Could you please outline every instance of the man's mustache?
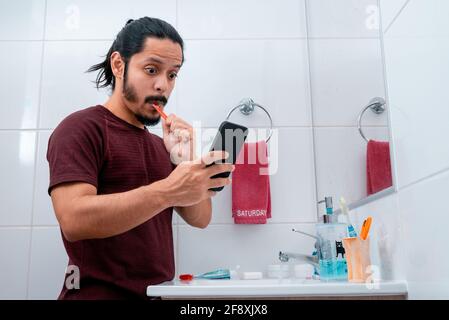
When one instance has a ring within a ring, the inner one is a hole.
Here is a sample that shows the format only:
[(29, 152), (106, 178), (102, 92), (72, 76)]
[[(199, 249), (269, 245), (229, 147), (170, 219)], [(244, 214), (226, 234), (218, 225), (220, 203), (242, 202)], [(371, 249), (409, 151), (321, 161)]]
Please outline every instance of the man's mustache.
[(157, 103), (159, 105), (165, 106), (167, 103), (167, 98), (164, 96), (146, 96), (144, 102), (147, 103)]

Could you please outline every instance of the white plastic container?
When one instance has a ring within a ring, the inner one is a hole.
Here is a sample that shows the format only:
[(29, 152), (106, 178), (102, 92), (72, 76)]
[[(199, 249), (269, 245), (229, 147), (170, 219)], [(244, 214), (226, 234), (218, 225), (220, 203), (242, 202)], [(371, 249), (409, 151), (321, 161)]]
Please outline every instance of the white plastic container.
[(242, 272), (242, 279), (249, 280), (258, 280), (263, 278), (263, 274), (264, 273), (256, 271), (258, 272)]
[(308, 264), (298, 264), (294, 266), (294, 272), (295, 278), (302, 279), (312, 279), (312, 277), (314, 273), (314, 268), (312, 265)]
[(243, 272), (238, 269), (240, 268), (235, 268), (237, 269), (230, 270), (230, 275), (231, 279), (250, 280), (254, 280), (263, 279), (263, 272), (257, 271), (247, 271)]
[(270, 278), (278, 278), (276, 279), (282, 278), (286, 278), (290, 277), (290, 265), (276, 264), (272, 265), (269, 265), (267, 268), (267, 277)]

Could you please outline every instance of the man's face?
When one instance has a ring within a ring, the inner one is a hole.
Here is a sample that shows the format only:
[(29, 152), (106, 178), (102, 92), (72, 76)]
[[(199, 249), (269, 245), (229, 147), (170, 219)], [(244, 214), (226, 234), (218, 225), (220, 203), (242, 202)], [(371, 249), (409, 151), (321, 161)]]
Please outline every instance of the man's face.
[(147, 38), (145, 42), (144, 48), (141, 52), (134, 54), (128, 62), (124, 76), (123, 91), (123, 95), (126, 107), (131, 111), (142, 124), (149, 126), (156, 125), (160, 120), (160, 116), (151, 104), (156, 103), (163, 109), (174, 87), (177, 75), (182, 63), (182, 50), (180, 45), (168, 39)]

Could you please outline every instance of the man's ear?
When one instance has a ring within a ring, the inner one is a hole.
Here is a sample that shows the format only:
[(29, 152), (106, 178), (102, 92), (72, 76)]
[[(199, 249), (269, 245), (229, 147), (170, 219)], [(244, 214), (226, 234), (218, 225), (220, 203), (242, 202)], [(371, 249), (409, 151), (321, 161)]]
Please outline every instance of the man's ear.
[(115, 51), (116, 52), (113, 52), (110, 59), (111, 59), (111, 68), (114, 75), (116, 79), (123, 79), (124, 74), (124, 70), (125, 64), (119, 52)]

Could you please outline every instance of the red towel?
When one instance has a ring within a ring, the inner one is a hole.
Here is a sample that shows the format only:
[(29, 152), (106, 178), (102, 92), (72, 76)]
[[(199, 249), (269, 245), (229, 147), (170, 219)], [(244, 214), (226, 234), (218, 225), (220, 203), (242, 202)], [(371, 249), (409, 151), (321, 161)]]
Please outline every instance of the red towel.
[(254, 143), (245, 143), (237, 159), (232, 177), (232, 215), (236, 224), (265, 224), (267, 219), (271, 217), (271, 202), (270, 187), (268, 171), (268, 161), (267, 144), (264, 140)]
[(389, 142), (385, 142), (369, 140), (367, 147), (367, 194), (370, 195), (389, 187), (392, 186), (392, 177), (391, 170), (390, 153)]

